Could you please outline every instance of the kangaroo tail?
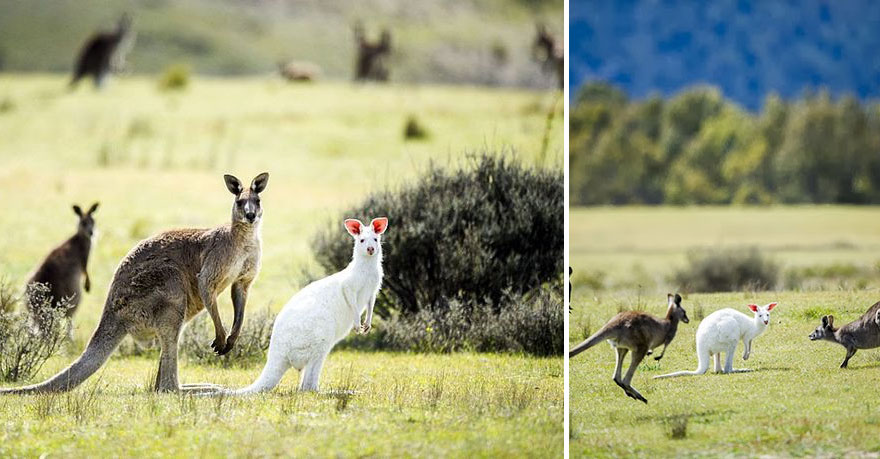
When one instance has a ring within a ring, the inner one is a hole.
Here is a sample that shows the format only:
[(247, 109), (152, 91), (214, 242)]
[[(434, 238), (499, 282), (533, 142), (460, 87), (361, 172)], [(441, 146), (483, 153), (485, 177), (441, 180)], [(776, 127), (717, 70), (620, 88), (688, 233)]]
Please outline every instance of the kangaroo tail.
[(271, 352), (267, 362), (258, 379), (250, 385), (240, 389), (226, 392), (230, 395), (240, 395), (253, 394), (270, 390), (276, 387), (280, 382), (289, 367), (280, 361), (282, 359), (272, 359)]
[(612, 330), (606, 326), (603, 327), (584, 341), (573, 348), (569, 352), (569, 358), (573, 357), (582, 352), (607, 339), (612, 332)]
[(72, 390), (97, 371), (107, 360), (127, 333), (117, 317), (105, 314), (101, 319), (86, 348), (79, 358), (66, 368), (51, 378), (41, 383), (28, 386), (0, 390), (0, 395), (19, 394), (33, 394), (51, 392), (64, 392)]
[(698, 343), (697, 349), (698, 361), (698, 368), (694, 371), (680, 371), (662, 375), (655, 376), (653, 379), (658, 379), (682, 376), (700, 375), (706, 373), (709, 367), (710, 357), (708, 350), (701, 348)]

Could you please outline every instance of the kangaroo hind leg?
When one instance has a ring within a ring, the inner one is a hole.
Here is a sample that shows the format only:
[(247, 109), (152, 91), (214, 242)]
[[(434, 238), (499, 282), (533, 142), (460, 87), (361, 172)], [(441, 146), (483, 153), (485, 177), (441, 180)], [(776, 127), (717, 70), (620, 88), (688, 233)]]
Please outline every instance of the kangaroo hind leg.
[(308, 362), (303, 369), (299, 389), (301, 391), (318, 391), (320, 376), (325, 359), (328, 353), (324, 353)]
[(630, 367), (628, 369), (623, 381), (625, 391), (628, 396), (636, 400), (641, 401), (647, 404), (647, 399), (640, 394), (636, 389), (631, 386), (631, 380), (636, 370), (646, 354), (646, 349), (633, 350)]

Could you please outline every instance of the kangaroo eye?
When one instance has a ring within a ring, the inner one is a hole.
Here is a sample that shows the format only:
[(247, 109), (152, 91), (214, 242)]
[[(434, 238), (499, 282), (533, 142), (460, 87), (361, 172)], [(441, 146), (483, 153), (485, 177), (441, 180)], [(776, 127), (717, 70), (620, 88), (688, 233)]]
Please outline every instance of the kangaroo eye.
[(360, 243), (363, 243), (365, 239), (361, 238), (363, 239), (360, 239)]
[(258, 205), (260, 205), (260, 199), (258, 198), (259, 199), (255, 199), (255, 203)]
[(373, 238), (374, 242), (377, 242), (377, 238)]

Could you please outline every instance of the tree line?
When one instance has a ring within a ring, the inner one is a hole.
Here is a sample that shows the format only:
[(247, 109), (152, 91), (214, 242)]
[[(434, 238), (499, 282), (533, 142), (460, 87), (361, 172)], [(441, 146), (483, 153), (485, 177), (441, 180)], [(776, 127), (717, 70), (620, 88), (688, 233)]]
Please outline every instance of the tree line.
[(834, 99), (824, 90), (808, 93), (798, 99), (786, 101), (773, 94), (767, 97), (760, 112), (751, 113), (724, 99), (715, 87), (694, 87), (667, 99), (656, 96), (641, 100), (629, 100), (624, 92), (606, 83), (592, 82), (582, 87), (572, 105), (570, 116), (570, 138), (571, 200), (576, 205), (666, 204), (680, 205), (699, 204), (845, 203), (852, 204), (880, 204), (880, 103), (863, 103), (850, 95)]

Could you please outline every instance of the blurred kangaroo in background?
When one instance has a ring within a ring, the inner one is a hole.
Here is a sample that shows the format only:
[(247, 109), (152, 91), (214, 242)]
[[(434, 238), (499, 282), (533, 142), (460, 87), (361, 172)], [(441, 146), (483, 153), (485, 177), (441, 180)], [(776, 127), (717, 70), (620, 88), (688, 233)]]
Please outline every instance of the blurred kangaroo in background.
[[(64, 306), (68, 307), (66, 314), (70, 318), (76, 311), (81, 300), (82, 292), (80, 286), (83, 277), (85, 278), (84, 287), (86, 293), (90, 291), (91, 284), (87, 269), (88, 260), (93, 240), (95, 222), (93, 216), (99, 205), (96, 201), (85, 214), (77, 204), (72, 207), (79, 219), (76, 233), (71, 237), (50, 252), (28, 281), (28, 285), (35, 283), (41, 283), (47, 286), (52, 299), (52, 306), (57, 307)], [(33, 308), (36, 302), (28, 301), (28, 306)]]
[(555, 37), (551, 35), (544, 24), (537, 24), (536, 29), (536, 36), (532, 49), (534, 57), (543, 64), (545, 71), (554, 71), (558, 77), (558, 89), (564, 89), (564, 50), (562, 45), (558, 44)]
[(858, 319), (837, 329), (834, 328), (834, 315), (827, 315), (822, 317), (820, 326), (815, 329), (809, 336), (810, 341), (823, 340), (837, 343), (845, 347), (847, 352), (844, 360), (839, 368), (847, 368), (850, 359), (858, 349), (870, 349), (880, 347), (880, 301), (872, 306)]
[(102, 88), (109, 73), (114, 70), (118, 71), (124, 68), (125, 56), (133, 44), (134, 36), (132, 29), (132, 20), (127, 14), (123, 14), (119, 20), (116, 30), (109, 32), (97, 33), (90, 37), (83, 46), (76, 61), (73, 75), (70, 86), (74, 88), (82, 77), (92, 77), (97, 88)]
[(357, 56), (355, 68), (355, 81), (361, 81), (370, 80), (383, 82), (388, 81), (389, 75), (386, 61), (391, 51), (391, 32), (387, 29), (383, 29), (379, 41), (375, 42), (371, 42), (366, 38), (363, 26), (361, 22), (356, 22), (353, 28), (357, 47)]
[[(662, 344), (664, 346), (660, 355), (654, 358), (659, 361), (664, 355), (666, 348), (675, 337), (679, 321), (689, 323), (686, 312), (681, 306), (682, 297), (678, 294), (667, 294), (668, 306), (665, 320), (643, 312), (635, 311), (620, 312), (595, 333), (569, 351), (569, 359), (607, 339), (617, 354), (617, 362), (613, 378), (614, 382), (624, 390), (627, 396), (647, 404), (647, 400), (631, 386), (631, 380), (639, 364), (650, 351)], [(623, 360), (629, 351), (633, 351), (631, 363), (625, 377), (621, 378)]]
[[(227, 188), (236, 197), (232, 205), (231, 224), (209, 229), (183, 229), (168, 231), (142, 241), (130, 251), (120, 263), (113, 277), (100, 321), (83, 354), (67, 368), (43, 383), (19, 388), (0, 390), (0, 394), (16, 394), (66, 391), (76, 387), (100, 368), (127, 334), (142, 341), (158, 337), (161, 350), (155, 388), (159, 391), (204, 390), (212, 385), (194, 384), (181, 387), (178, 383), (177, 361), (178, 339), (184, 324), (204, 309), (208, 310), (214, 324), (216, 338), (211, 346), (219, 356), (230, 351), (240, 333), (249, 287), (259, 272), (261, 253), (260, 227), (262, 212), (259, 195), (267, 186), (268, 174), (263, 173), (254, 178), (247, 190), (236, 177), (224, 175)], [(232, 330), (227, 339), (217, 308), (216, 296), (230, 285), (234, 314)]]

